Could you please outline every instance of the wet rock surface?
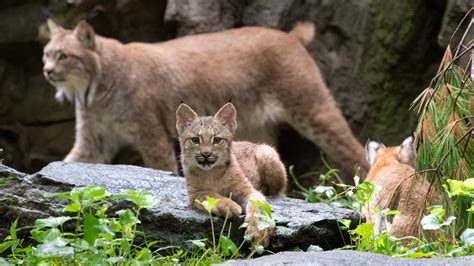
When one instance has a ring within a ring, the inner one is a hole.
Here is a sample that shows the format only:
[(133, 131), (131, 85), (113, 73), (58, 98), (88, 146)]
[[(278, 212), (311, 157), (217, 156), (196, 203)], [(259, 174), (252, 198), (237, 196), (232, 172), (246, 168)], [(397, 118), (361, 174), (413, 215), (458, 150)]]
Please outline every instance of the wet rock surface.
[(428, 265), (432, 266), (445, 265), (473, 265), (474, 261), (474, 256), (470, 256), (453, 258), (440, 258), (418, 259), (409, 259), (393, 258), (388, 256), (364, 252), (351, 251), (333, 250), (335, 251), (313, 252), (283, 252), (250, 260), (242, 260), (230, 262), (222, 265), (262, 266), (267, 265), (272, 265), (276, 266), (285, 265), (301, 266), (306, 265), (324, 266), (341, 265), (373, 265), (396, 266), (401, 265), (420, 266), (424, 266)]
[[(210, 218), (206, 215), (187, 208), (187, 196), (185, 188), (185, 181), (183, 177), (173, 176), (166, 172), (134, 166), (53, 162), (35, 174), (29, 175), (23, 174), (0, 164), (0, 177), (13, 176), (17, 178), (6, 181), (6, 186), (0, 188), (0, 212), (4, 217), (0, 223), (0, 234), (4, 235), (8, 230), (10, 223), (18, 217), (20, 227), (32, 225), (35, 219), (55, 215), (60, 215), (65, 205), (64, 201), (57, 199), (44, 197), (44, 192), (61, 192), (68, 191), (74, 187), (101, 184), (111, 195), (124, 193), (129, 189), (150, 191), (154, 193), (161, 203), (156, 207), (145, 210), (141, 213), (142, 229), (146, 234), (148, 241), (157, 240), (166, 245), (184, 245), (186, 240), (207, 238), (211, 235)], [(310, 204), (301, 200), (281, 197), (276, 197), (269, 200), (278, 227), (269, 247), (274, 251), (286, 250), (297, 247), (305, 250), (310, 245), (318, 245), (325, 249), (332, 249), (345, 245), (337, 226), (336, 219), (351, 219), (354, 225), (359, 219), (357, 214), (349, 210), (331, 207), (325, 204)], [(213, 217), (216, 227), (216, 232), (220, 231), (223, 219)], [(111, 210), (130, 205), (123, 201), (117, 201)], [(235, 230), (232, 234), (235, 239), (241, 239), (244, 230)], [(243, 218), (232, 220), (234, 230), (243, 222)], [(23, 236), (28, 237), (28, 231), (20, 232)]]

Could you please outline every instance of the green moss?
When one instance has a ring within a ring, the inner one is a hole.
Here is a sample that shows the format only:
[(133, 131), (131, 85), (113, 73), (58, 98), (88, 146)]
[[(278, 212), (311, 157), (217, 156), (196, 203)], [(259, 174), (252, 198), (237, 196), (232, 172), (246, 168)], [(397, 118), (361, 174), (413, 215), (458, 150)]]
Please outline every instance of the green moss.
[(369, 127), (370, 134), (381, 138), (390, 143), (397, 143), (402, 136), (415, 129), (416, 118), (414, 114), (408, 111), (410, 104), (419, 93), (428, 85), (430, 77), (434, 74), (436, 64), (441, 57), (442, 51), (435, 43), (442, 17), (437, 10), (424, 1), (401, 0), (395, 1), (376, 0), (372, 3), (371, 12), (374, 24), (374, 33), (369, 43), (369, 49), (366, 56), (365, 75), (364, 80), (370, 97), (369, 104), (369, 119), (371, 123)]

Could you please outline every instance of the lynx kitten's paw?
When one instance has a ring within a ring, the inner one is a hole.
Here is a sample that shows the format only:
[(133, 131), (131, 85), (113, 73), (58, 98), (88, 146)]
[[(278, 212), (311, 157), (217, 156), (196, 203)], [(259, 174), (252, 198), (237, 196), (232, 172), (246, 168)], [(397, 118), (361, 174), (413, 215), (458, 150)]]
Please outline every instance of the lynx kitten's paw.
[(274, 230), (274, 226), (270, 225), (266, 228), (262, 230), (258, 230), (258, 224), (259, 220), (257, 216), (258, 216), (259, 210), (255, 210), (251, 212), (245, 217), (245, 222), (249, 224), (246, 230), (245, 235), (251, 235), (252, 237), (252, 244), (256, 246), (257, 245), (261, 245), (264, 247), (268, 247), (270, 241), (270, 237), (272, 234)]
[(235, 217), (239, 216), (242, 212), (242, 209), (240, 205), (228, 198), (223, 198), (219, 200), (219, 201), (216, 205), (212, 210), (212, 213), (217, 216), (223, 217), (225, 218), (228, 214), (230, 219), (230, 217)]

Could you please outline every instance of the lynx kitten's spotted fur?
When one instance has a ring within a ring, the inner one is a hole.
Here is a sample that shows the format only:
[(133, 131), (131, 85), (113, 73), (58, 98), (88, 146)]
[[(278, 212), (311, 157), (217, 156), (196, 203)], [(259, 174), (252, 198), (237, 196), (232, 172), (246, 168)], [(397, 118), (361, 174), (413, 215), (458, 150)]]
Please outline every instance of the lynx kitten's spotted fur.
[(213, 214), (224, 217), (228, 214), (235, 216), (239, 216), (244, 208), (246, 215), (245, 221), (251, 225), (247, 230), (247, 234), (252, 234), (254, 243), (261, 242), (264, 246), (268, 245), (269, 237), (274, 228), (269, 228), (262, 231), (258, 231), (258, 220), (256, 216), (258, 210), (253, 208), (249, 201), (266, 202), (264, 195), (277, 195), (285, 189), (287, 180), (286, 172), (277, 152), (270, 146), (263, 144), (256, 144), (248, 142), (233, 142), (233, 137), (237, 126), (236, 111), (232, 103), (226, 103), (214, 116), (200, 117), (186, 104), (181, 104), (176, 112), (176, 126), (179, 136), (182, 153), (181, 158), (186, 181), (190, 207), (202, 210), (201, 204), (195, 203), (196, 199), (201, 201), (205, 200), (205, 195), (221, 199), (212, 210)]
[(65, 30), (49, 19), (48, 23), (52, 36), (50, 41), (44, 48), (44, 74), (47, 80), (56, 87), (58, 100), (75, 102), (76, 112), (76, 134), (74, 146), (64, 160), (97, 163), (109, 163), (122, 146), (132, 146), (140, 153), (146, 166), (161, 169), (174, 170), (176, 166), (174, 144), (175, 136), (175, 111), (182, 100), (201, 113), (210, 115), (231, 98), (239, 111), (239, 129), (236, 133), (236, 139), (245, 140), (276, 145), (277, 133), (280, 124), (288, 124), (320, 148), (348, 171), (353, 172), (355, 164), (367, 168), (362, 145), (356, 140), (325, 84), (315, 62), (303, 46), (313, 39), (314, 27), (309, 23), (299, 24), (289, 33), (263, 27), (247, 27), (220, 32), (194, 35), (156, 44), (138, 43), (123, 44), (115, 40), (96, 35), (91, 26), (82, 20), (73, 30)]

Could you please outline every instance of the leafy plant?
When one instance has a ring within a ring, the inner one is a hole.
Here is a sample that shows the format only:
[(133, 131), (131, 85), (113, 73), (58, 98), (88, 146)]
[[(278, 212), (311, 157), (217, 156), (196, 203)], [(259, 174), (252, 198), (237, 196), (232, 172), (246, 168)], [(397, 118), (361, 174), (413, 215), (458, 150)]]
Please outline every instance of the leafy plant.
[[(136, 236), (144, 234), (136, 228), (140, 222), (139, 217), (140, 209), (153, 207), (158, 203), (152, 193), (139, 191), (130, 191), (125, 195), (111, 197), (101, 186), (91, 186), (83, 188), (75, 188), (70, 192), (54, 194), (55, 196), (66, 200), (70, 203), (64, 208), (64, 212), (70, 213), (69, 216), (50, 217), (36, 220), (31, 231), (31, 237), (37, 243), (30, 246), (22, 247), (24, 241), (17, 238), (16, 232), (17, 220), (11, 225), (10, 234), (0, 246), (0, 253), (9, 251), (4, 261), (17, 264), (88, 264), (101, 265), (111, 263), (120, 265), (139, 264), (146, 264), (159, 257), (159, 253), (150, 249), (157, 242), (152, 242), (137, 246), (134, 242)], [(115, 212), (116, 216), (110, 218), (107, 213), (111, 198), (121, 198), (129, 200), (135, 204), (135, 209), (126, 209)], [(74, 226), (74, 232), (65, 229), (67, 223)]]
[[(464, 56), (469, 57), (474, 49), (474, 41), (467, 39), (474, 23), (469, 23), (468, 27), (464, 33), (458, 46), (454, 48), (454, 54), (451, 48), (451, 44), (447, 47), (437, 73), (428, 86), (413, 103), (412, 107), (418, 111), (419, 119), (416, 135), (418, 149), (417, 154), (416, 168), (440, 191), (442, 186), (447, 186), (451, 187), (460, 185), (462, 181), (474, 176), (474, 142), (472, 138), (474, 134), (474, 86), (471, 76), (473, 75), (471, 66), (472, 62), (463, 67), (460, 59)], [(465, 210), (471, 207), (472, 199), (469, 194), (460, 194), (452, 195), (448, 193), (444, 199), (446, 212), (457, 217), (457, 236), (465, 229), (474, 227), (474, 222), (472, 218), (472, 213)], [(465, 18), (469, 18), (469, 12)]]
[(211, 222), (212, 244), (210, 248), (206, 250), (206, 239), (202, 240), (193, 240), (190, 242), (202, 250), (203, 250), (202, 257), (197, 260), (197, 263), (200, 263), (204, 257), (210, 253), (212, 257), (224, 257), (232, 259), (238, 256), (241, 248), (244, 242), (243, 241), (239, 247), (230, 239), (231, 228), (232, 224), (230, 223), (226, 235), (224, 232), (228, 219), (228, 215), (225, 217), (219, 236), (217, 243), (215, 237), (216, 234), (214, 226), (214, 220), (212, 216), (212, 210), (218, 203), (221, 199), (214, 198), (206, 195), (206, 200), (202, 201), (196, 200), (206, 211), (209, 216)]

